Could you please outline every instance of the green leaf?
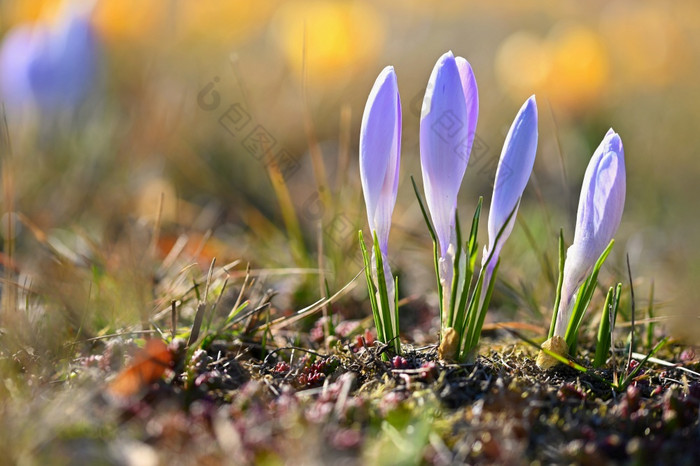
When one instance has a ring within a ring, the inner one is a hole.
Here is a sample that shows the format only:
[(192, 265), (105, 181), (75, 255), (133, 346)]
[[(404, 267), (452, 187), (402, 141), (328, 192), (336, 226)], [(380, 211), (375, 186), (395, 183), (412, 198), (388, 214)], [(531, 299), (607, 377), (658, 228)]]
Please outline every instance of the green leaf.
[(449, 327), (453, 327), (454, 323), (455, 313), (458, 313), (459, 309), (457, 306), (457, 298), (460, 286), (460, 263), (462, 256), (462, 239), (458, 213), (456, 210), (455, 213), (456, 243), (456, 249), (453, 264), (453, 274), (451, 286), (450, 307), (446, 312), (446, 322), (441, 323), (443, 328)]
[(226, 326), (230, 324), (237, 315), (238, 315), (250, 305), (250, 303), (247, 299), (246, 301), (242, 303), (236, 308), (231, 311), (226, 320), (225, 323)]
[(364, 240), (362, 231), (360, 230), (358, 234), (361, 250), (363, 258), (365, 275), (367, 283), (368, 292), (376, 329), (377, 329), (377, 338), (381, 341), (385, 341), (385, 336), (383, 330), (384, 329), (376, 299), (376, 289), (374, 285), (371, 273), (371, 261)]
[(467, 355), (469, 352), (478, 342), (480, 331), (476, 334), (475, 334), (478, 318), (477, 316), (478, 312), (477, 308), (481, 295), (484, 280), (483, 267), (477, 279), (474, 291), (469, 302), (466, 318), (466, 325), (461, 334), (459, 334), (460, 340), (460, 357)]
[(563, 275), (565, 262), (566, 252), (563, 231), (563, 229), (560, 229), (559, 242), (559, 260), (558, 264), (559, 274), (556, 291), (554, 306), (548, 337), (549, 339), (553, 336), (557, 318), (558, 310), (561, 300), (561, 295), (563, 283)]
[(468, 347), (464, 348), (462, 358), (468, 357), (470, 353), (478, 347), (480, 336), (488, 309), (495, 284), (495, 279), (497, 275), (500, 264), (500, 258), (495, 265), (491, 278), (487, 288), (485, 298), (481, 307), (481, 308), (476, 311), (478, 317), (476, 323), (470, 331), (470, 336), (471, 340)]
[(394, 291), (395, 289), (394, 298), (394, 308), (395, 328), (394, 343), (396, 355), (401, 355), (401, 350), (399, 337), (400, 333), (399, 328), (399, 319), (398, 312), (399, 306), (398, 289), (399, 291), (398, 282), (398, 275), (394, 279)]
[[(489, 265), (493, 257), (496, 248), (491, 248), (489, 254), (481, 267), (474, 292), (470, 301), (466, 318), (469, 323), (469, 327), (467, 330), (468, 335), (466, 339), (467, 347), (473, 348), (477, 346), (480, 337), (481, 327), (477, 325), (480, 320), (483, 323), (485, 316), (480, 316), (480, 309), (477, 309), (481, 294), (484, 280), (484, 271)], [(520, 198), (516, 203), (498, 232), (493, 242), (494, 245), (498, 243), (510, 221), (516, 213), (520, 202)], [(492, 288), (491, 285), (495, 279), (495, 275), (492, 273), (488, 288)], [(488, 307), (489, 303), (485, 300), (482, 307)], [(487, 288), (487, 293), (486, 298), (490, 300), (490, 296)], [(496, 270), (498, 264), (494, 268), (494, 273)]]
[(434, 265), (437, 282), (440, 313), (440, 319), (442, 323), (444, 320), (444, 313), (442, 301), (443, 293), (442, 285), (439, 278), (439, 260), (437, 235), (433, 227), (422, 199), (413, 176), (411, 176), (411, 182), (425, 222), (428, 228), (433, 244)]
[(607, 293), (598, 331), (595, 356), (593, 363), (594, 367), (600, 367), (604, 365), (608, 355), (612, 339), (612, 334), (614, 327), (621, 292), (622, 284), (618, 284), (616, 288), (611, 287)]
[(470, 231), (470, 235), (465, 246), (464, 270), (459, 301), (457, 307), (457, 316), (453, 325), (459, 336), (463, 334), (466, 323), (465, 316), (469, 294), (472, 288), (472, 284), (478, 247), (477, 236), (480, 217), (483, 201), (483, 197), (480, 196), (474, 215)]
[(396, 353), (400, 354), (400, 343), (398, 337), (398, 322), (396, 322), (396, 317), (389, 306), (388, 291), (386, 283), (386, 278), (384, 273), (382, 253), (379, 245), (377, 236), (375, 231), (374, 236), (374, 253), (376, 262), (377, 276), (377, 283), (379, 299), (379, 310), (381, 314), (384, 327), (383, 331), (385, 338), (384, 343), (393, 344)]
[(597, 278), (600, 270), (611, 250), (614, 244), (614, 239), (612, 239), (595, 264), (592, 272), (579, 291), (574, 305), (574, 309), (570, 318), (565, 336), (565, 339), (572, 355), (576, 345), (579, 328), (586, 310), (590, 303), (597, 284)]

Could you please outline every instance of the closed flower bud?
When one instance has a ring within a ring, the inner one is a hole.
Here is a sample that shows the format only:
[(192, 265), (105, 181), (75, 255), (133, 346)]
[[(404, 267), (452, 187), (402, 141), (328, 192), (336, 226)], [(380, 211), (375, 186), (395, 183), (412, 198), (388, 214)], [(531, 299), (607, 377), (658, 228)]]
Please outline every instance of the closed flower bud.
[[(468, 62), (460, 57), (455, 58), (452, 52), (446, 52), (437, 62), (430, 77), (423, 102), (420, 125), (420, 147), (421, 165), (426, 202), (437, 238), (439, 255), (439, 270), (440, 280), (447, 291), (451, 285), (455, 249), (455, 219), (458, 193), (468, 164), (469, 154), (473, 143), (478, 115), (478, 92), (474, 75)], [(444, 294), (443, 299), (449, 298), (449, 292)]]
[(590, 272), (599, 257), (611, 241), (619, 226), (625, 202), (626, 184), (626, 177), (623, 145), (619, 135), (610, 129), (593, 155), (585, 173), (579, 201), (575, 234), (573, 243), (567, 251), (563, 276), (561, 300), (557, 316), (554, 335), (564, 337), (571, 315), (573, 302), (577, 291)]
[(376, 232), (381, 251), (387, 253), (390, 225), (397, 194), (400, 159), (401, 117), (401, 107), (396, 76), (393, 67), (387, 66), (379, 75), (370, 93), (363, 116), (360, 135), (360, 174), (370, 229), (372, 233)]
[[(493, 270), (502, 247), (512, 231), (520, 200), (531, 174), (535, 159), (538, 140), (538, 116), (535, 96), (531, 96), (523, 105), (516, 116), (505, 140), (496, 173), (492, 198), (488, 221), (488, 230), (489, 242), (482, 255), (482, 266), (487, 266), (489, 270)], [(491, 262), (485, 264), (491, 254)], [(501, 236), (496, 240), (499, 233), (503, 228)]]

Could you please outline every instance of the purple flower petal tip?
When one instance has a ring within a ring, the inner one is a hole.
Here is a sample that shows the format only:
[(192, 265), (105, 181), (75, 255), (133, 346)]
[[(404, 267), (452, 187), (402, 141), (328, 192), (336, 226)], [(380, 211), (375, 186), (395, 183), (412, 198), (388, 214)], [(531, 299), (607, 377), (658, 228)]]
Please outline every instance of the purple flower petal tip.
[(575, 234), (573, 243), (567, 251), (562, 288), (562, 298), (557, 317), (555, 335), (563, 336), (571, 314), (571, 305), (574, 295), (602, 253), (613, 238), (619, 226), (624, 208), (626, 192), (626, 175), (623, 144), (619, 135), (610, 129), (592, 156), (585, 173), (579, 201)]
[(382, 252), (386, 253), (392, 214), (397, 195), (400, 158), (401, 120), (401, 106), (396, 75), (392, 66), (386, 66), (377, 78), (369, 95), (364, 111), (360, 134), (360, 173), (370, 229), (372, 232), (376, 232)]
[[(495, 265), (500, 249), (512, 231), (515, 219), (515, 214), (511, 217), (509, 223), (505, 225), (511, 213), (517, 207), (531, 175), (536, 155), (538, 140), (538, 115), (536, 102), (534, 94), (523, 104), (515, 118), (506, 137), (497, 169), (488, 223), (489, 243), (488, 252), (494, 251), (490, 266)], [(496, 245), (496, 238), (505, 224), (504, 229)], [(484, 254), (483, 260), (488, 259), (488, 254)]]
[(422, 174), (427, 206), (437, 235), (441, 258), (446, 254), (453, 234), (457, 197), (468, 162), (478, 116), (478, 91), (471, 67), (467, 61), (460, 57), (455, 58), (452, 52), (447, 52), (440, 57), (433, 69), (427, 86), (422, 108), (420, 126), (420, 149)]
[(585, 174), (578, 206), (577, 219), (574, 243), (585, 249), (594, 262), (614, 236), (620, 223), (625, 201), (626, 187), (626, 174), (624, 156), (624, 150), (621, 139), (617, 133), (610, 129), (594, 153), (588, 166)]

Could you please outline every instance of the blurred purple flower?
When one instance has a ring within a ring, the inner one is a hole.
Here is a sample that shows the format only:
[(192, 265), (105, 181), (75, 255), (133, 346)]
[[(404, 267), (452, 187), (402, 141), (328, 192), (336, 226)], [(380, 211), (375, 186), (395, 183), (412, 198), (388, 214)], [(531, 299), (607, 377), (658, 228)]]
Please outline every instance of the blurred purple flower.
[(380, 248), (383, 254), (387, 253), (390, 225), (397, 194), (400, 157), (401, 121), (401, 107), (396, 75), (392, 66), (386, 66), (378, 76), (368, 98), (362, 120), (360, 136), (360, 174), (370, 229), (372, 233), (376, 232)]
[(623, 146), (619, 135), (610, 129), (593, 155), (585, 173), (579, 201), (574, 241), (567, 251), (562, 284), (562, 297), (558, 312), (554, 335), (563, 337), (570, 319), (571, 309), (576, 292), (591, 270), (597, 260), (612, 239), (619, 226), (625, 202), (626, 178)]
[[(493, 193), (488, 221), (488, 229), (489, 241), (488, 246), (484, 248), (482, 259), (482, 266), (486, 266), (488, 277), (497, 263), (501, 248), (509, 236), (513, 228), (520, 200), (531, 174), (535, 159), (538, 140), (538, 115), (536, 102), (534, 94), (523, 104), (515, 118), (506, 137), (496, 173)], [(496, 244), (496, 237), (505, 224), (505, 228)], [(509, 216), (515, 208), (516, 211), (506, 225)], [(492, 257), (488, 265), (486, 262), (492, 253)]]
[(20, 25), (9, 31), (4, 40), (0, 52), (0, 92), (3, 100), (11, 107), (23, 107), (34, 104), (40, 112), (52, 112), (75, 108), (84, 100), (93, 86), (96, 78), (99, 47), (98, 39), (86, 12), (78, 9), (76, 5), (67, 5), (62, 17), (53, 28), (41, 23)]
[(473, 72), (468, 62), (462, 57), (455, 58), (451, 52), (446, 52), (437, 62), (430, 77), (423, 102), (420, 125), (420, 149), (422, 173), (427, 205), (438, 240), (440, 258), (448, 259), (448, 247), (454, 242), (457, 197), (468, 162), (478, 116), (478, 92)]

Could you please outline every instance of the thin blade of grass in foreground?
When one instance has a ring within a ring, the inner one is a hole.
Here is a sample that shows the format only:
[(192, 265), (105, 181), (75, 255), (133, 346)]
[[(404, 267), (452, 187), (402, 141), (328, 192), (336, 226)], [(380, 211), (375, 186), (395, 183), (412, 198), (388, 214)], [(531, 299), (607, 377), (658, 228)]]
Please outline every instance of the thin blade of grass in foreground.
[(550, 327), (548, 335), (548, 339), (553, 337), (557, 318), (559, 306), (561, 301), (561, 297), (563, 282), (563, 278), (566, 254), (564, 238), (563, 233), (563, 229), (560, 229), (559, 240), (558, 244), (559, 248), (559, 256), (558, 265), (559, 275), (556, 288), (555, 300)]
[[(640, 362), (622, 381), (620, 385), (620, 391), (625, 390), (627, 387), (633, 380), (640, 371), (647, 361), (655, 355), (668, 341), (670, 337), (666, 337), (658, 343)], [(629, 367), (629, 364), (626, 366)]]
[(597, 284), (597, 278), (600, 270), (611, 250), (615, 241), (612, 239), (595, 264), (592, 272), (579, 291), (574, 305), (574, 310), (569, 321), (564, 338), (572, 355), (575, 351), (578, 333), (584, 315), (590, 303)]
[(648, 350), (652, 347), (654, 331), (654, 321), (653, 323), (654, 315), (654, 281), (651, 282), (648, 304), (647, 315), (648, 319), (646, 337), (646, 346)]
[(610, 287), (604, 305), (597, 336), (596, 349), (593, 365), (597, 368), (605, 364), (610, 348), (621, 292), (622, 285), (620, 282), (616, 288)]
[(376, 295), (377, 291), (372, 278), (371, 269), (371, 260), (365, 244), (362, 231), (360, 230), (358, 234), (364, 265), (363, 271), (364, 271), (367, 284), (368, 294), (373, 315), (378, 338), (382, 341), (385, 341), (384, 326), (381, 314), (378, 305)]
[(385, 343), (389, 344), (393, 344), (396, 354), (400, 354), (400, 345), (398, 339), (398, 323), (393, 315), (396, 310), (392, 311), (389, 305), (389, 301), (386, 277), (384, 273), (384, 269), (382, 255), (377, 236), (375, 231), (374, 238), (374, 252), (377, 264), (377, 284), (380, 301), (381, 306), (379, 310), (383, 320), (384, 328)]
[(465, 314), (467, 306), (469, 293), (471, 292), (478, 246), (477, 237), (478, 228), (483, 201), (483, 197), (480, 197), (474, 214), (470, 231), (470, 235), (465, 246), (466, 256), (464, 260), (465, 264), (465, 272), (461, 289), (460, 297), (457, 308), (457, 314), (453, 323), (458, 335), (462, 335), (464, 331), (464, 326), (466, 321)]
[(322, 306), (329, 304), (341, 297), (351, 290), (355, 283), (355, 280), (362, 274), (364, 270), (361, 270), (345, 285), (339, 290), (327, 299), (321, 299), (309, 306), (298, 311), (293, 315), (278, 318), (265, 325), (264, 328), (269, 328), (267, 327), (278, 329), (283, 328), (309, 316), (321, 310)]
[(437, 279), (438, 298), (440, 310), (440, 321), (444, 322), (444, 312), (447, 312), (443, 308), (443, 303), (442, 299), (443, 291), (439, 276), (439, 259), (438, 250), (437, 235), (427, 213), (423, 200), (420, 194), (413, 176), (411, 176), (411, 180), (415, 195), (418, 201), (420, 209), (432, 240), (433, 242), (434, 268)]
[[(470, 358), (476, 350), (480, 338), (481, 330), (490, 301), (491, 293), (497, 276), (499, 260), (493, 270), (487, 288), (483, 301), (481, 298), (482, 289), (485, 278), (485, 270), (489, 265), (494, 256), (495, 248), (492, 248), (489, 254), (480, 269), (475, 288), (469, 303), (468, 310), (465, 317), (467, 327), (464, 329), (463, 333), (458, 335), (461, 349), (459, 353), (459, 358)], [(496, 245), (499, 241), (513, 217), (516, 213), (519, 205), (520, 200), (518, 200), (498, 232), (493, 244)]]
[(199, 301), (197, 307), (194, 320), (189, 338), (187, 342), (187, 346), (190, 347), (198, 340), (201, 327), (206, 309), (206, 301), (216, 259), (214, 258), (210, 265), (205, 286), (205, 291), (203, 296), (199, 296), (198, 291), (197, 293)]

